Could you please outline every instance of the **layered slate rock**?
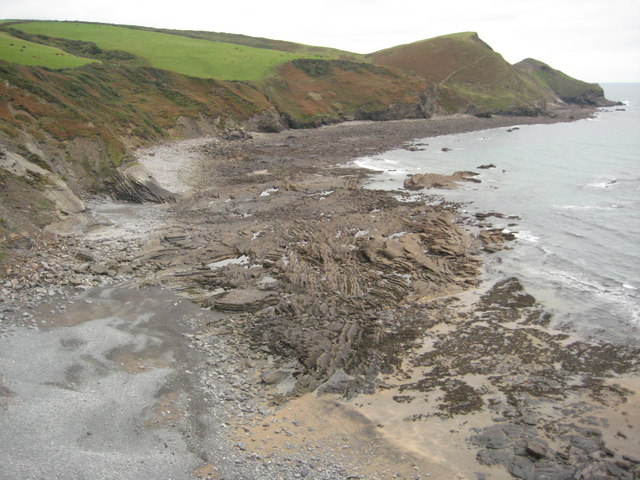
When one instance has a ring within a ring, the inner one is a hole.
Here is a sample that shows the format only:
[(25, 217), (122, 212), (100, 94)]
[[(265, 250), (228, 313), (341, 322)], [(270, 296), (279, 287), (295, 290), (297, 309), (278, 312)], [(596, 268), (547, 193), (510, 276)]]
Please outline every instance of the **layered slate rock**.
[(223, 311), (232, 312), (256, 312), (279, 302), (279, 296), (276, 292), (253, 289), (236, 289), (224, 294), (210, 298), (208, 303), (212, 308)]

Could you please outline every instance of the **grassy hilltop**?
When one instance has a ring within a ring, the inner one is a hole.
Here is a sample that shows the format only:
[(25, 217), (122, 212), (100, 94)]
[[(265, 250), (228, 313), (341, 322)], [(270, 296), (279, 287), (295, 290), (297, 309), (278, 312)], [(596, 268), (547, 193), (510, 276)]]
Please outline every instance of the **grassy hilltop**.
[[(379, 120), (428, 117), (436, 113), (513, 114), (543, 115), (549, 103), (563, 102), (597, 105), (605, 100), (599, 87), (575, 80), (533, 59), (512, 66), (473, 33), (447, 35), (366, 55), (281, 41), (223, 33), (168, 30), (78, 22), (20, 21), (0, 21), (0, 161), (8, 151), (61, 177), (74, 191), (101, 190), (120, 164), (128, 161), (130, 149), (169, 138), (218, 133), (226, 128), (240, 126), (265, 131), (277, 131), (286, 128), (305, 128), (355, 119)], [(50, 218), (39, 214), (49, 208), (44, 200), (28, 209), (24, 204), (35, 200), (44, 183), (19, 178), (0, 167), (0, 244), (3, 229), (11, 228), (10, 211), (18, 211), (34, 225), (44, 225)]]
[(143, 60), (148, 66), (200, 78), (214, 78), (224, 80), (258, 81), (266, 77), (274, 66), (301, 57), (297, 54), (269, 49), (262, 49), (241, 45), (131, 28), (108, 25), (70, 22), (30, 22), (13, 26), (19, 31), (34, 35), (94, 43), (100, 50), (113, 50), (127, 52)]
[(79, 67), (92, 62), (92, 60), (75, 56), (58, 48), (28, 41), (16, 38), (4, 32), (0, 32), (0, 60), (11, 63), (18, 63), (23, 65), (42, 66), (54, 69), (65, 69)]

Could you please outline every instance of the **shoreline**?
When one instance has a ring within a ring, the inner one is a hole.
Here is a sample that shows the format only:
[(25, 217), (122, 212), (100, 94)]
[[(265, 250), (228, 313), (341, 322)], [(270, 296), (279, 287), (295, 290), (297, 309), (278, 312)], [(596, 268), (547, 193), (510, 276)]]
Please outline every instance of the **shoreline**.
[[(127, 279), (133, 286), (158, 285), (180, 293), (213, 311), (213, 320), (195, 326), (195, 346), (229, 337), (228, 352), (241, 345), (252, 354), (253, 392), (248, 401), (264, 401), (264, 412), (232, 420), (231, 443), (237, 440), (240, 458), (276, 479), (284, 456), (298, 458), (305, 466), (290, 471), (317, 479), (307, 447), (317, 444), (325, 468), (334, 454), (346, 445), (350, 456), (339, 460), (364, 478), (425, 478), (449, 480), (454, 473), (465, 479), (535, 478), (542, 474), (559, 479), (584, 471), (605, 472), (622, 479), (638, 473), (632, 450), (640, 438), (631, 428), (638, 413), (637, 350), (589, 344), (548, 329), (546, 311), (512, 278), (485, 292), (473, 292), (481, 265), (477, 255), (487, 246), (498, 248), (508, 239), (492, 231), (483, 242), (462, 229), (455, 205), (427, 206), (420, 202), (400, 202), (388, 192), (363, 190), (367, 172), (343, 165), (358, 156), (375, 154), (431, 134), (463, 133), (478, 124), (488, 129), (523, 124), (519, 117), (480, 119), (468, 116), (378, 123), (361, 122), (226, 141), (215, 139), (191, 152), (199, 158), (177, 183), (196, 176), (200, 182), (176, 204), (158, 207), (163, 219), (149, 236), (136, 241), (116, 265), (92, 268), (130, 241), (125, 238), (103, 242), (102, 246), (71, 245), (70, 254), (95, 260), (78, 275), (85, 286), (95, 281), (119, 282)], [(222, 368), (249, 373), (238, 358), (211, 364), (209, 370), (228, 379)], [(382, 452), (390, 448), (397, 456), (378, 461)], [(393, 407), (397, 420), (391, 420), (388, 410)], [(340, 427), (328, 420), (339, 417)]]

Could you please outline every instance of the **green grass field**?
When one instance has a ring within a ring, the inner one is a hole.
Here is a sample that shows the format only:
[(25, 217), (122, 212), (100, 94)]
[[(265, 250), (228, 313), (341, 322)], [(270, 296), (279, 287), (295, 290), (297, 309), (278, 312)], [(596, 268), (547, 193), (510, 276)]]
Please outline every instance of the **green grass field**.
[(266, 49), (255, 48), (234, 44), (204, 40), (117, 26), (69, 22), (29, 22), (11, 26), (27, 33), (44, 35), (52, 37), (92, 42), (104, 50), (119, 50), (128, 52), (147, 61), (150, 66), (195, 77), (231, 80), (257, 81), (267, 77), (276, 65), (302, 57), (298, 54)]
[(57, 48), (52, 47), (15, 38), (4, 32), (0, 32), (0, 60), (24, 65), (39, 66), (55, 69), (75, 68), (86, 64), (92, 62), (92, 60), (74, 56)]

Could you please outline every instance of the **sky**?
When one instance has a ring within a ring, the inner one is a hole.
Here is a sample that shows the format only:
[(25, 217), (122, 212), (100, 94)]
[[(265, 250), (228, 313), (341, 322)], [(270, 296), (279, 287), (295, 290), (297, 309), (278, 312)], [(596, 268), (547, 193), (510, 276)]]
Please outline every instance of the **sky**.
[(591, 82), (640, 82), (640, 0), (447, 0), (323, 0), (311, 3), (298, 0), (245, 0), (241, 1), (163, 0), (0, 0), (0, 19), (27, 19), (76, 20), (167, 28), (236, 33), (341, 49), (359, 53), (367, 53), (440, 35), (465, 31), (474, 31), (509, 62), (515, 63), (527, 57), (536, 58), (574, 77)]

